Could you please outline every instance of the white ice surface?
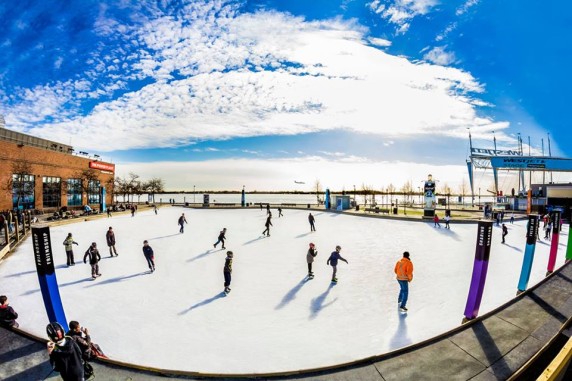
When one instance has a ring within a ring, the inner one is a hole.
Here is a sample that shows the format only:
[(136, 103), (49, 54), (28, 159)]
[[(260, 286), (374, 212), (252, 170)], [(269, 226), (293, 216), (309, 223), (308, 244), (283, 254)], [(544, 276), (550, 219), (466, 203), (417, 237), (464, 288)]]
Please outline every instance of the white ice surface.
[[(473, 264), (477, 225), (453, 224), (451, 230), (433, 228), (433, 223), (408, 222), (315, 212), (317, 232), (310, 233), (305, 210), (285, 210), (281, 219), (275, 210), (270, 238), (261, 238), (266, 211), (254, 210), (196, 210), (164, 207), (157, 216), (150, 211), (139, 212), (134, 218), (125, 215), (51, 228), (51, 235), (61, 295), (68, 320), (77, 320), (90, 329), (93, 339), (114, 359), (155, 367), (212, 373), (278, 372), (333, 365), (382, 353), (418, 342), (458, 326), (463, 316)], [(18, 320), (22, 329), (44, 337), (47, 321), (33, 261), (32, 243), (29, 239), (0, 265), (1, 293), (6, 293), (20, 316)], [(508, 225), (507, 245), (501, 245), (500, 229), (495, 226), (488, 275), (480, 315), (515, 297), (525, 243), (525, 222)], [(408, 305), (409, 314), (399, 314), (397, 306), (398, 285), (393, 272), (394, 264), (408, 249), (415, 267)], [(222, 297), (225, 252), (212, 246), (223, 226), (228, 229), (226, 248), (234, 251), (232, 293)], [(100, 264), (101, 278), (90, 280), (90, 267), (80, 262), (91, 241), (96, 241), (104, 258)], [(550, 245), (543, 240), (537, 246), (529, 287), (544, 278)], [(337, 286), (330, 283), (331, 268), (325, 264), (329, 254), (338, 243), (350, 265), (339, 262)], [(69, 231), (80, 246), (74, 246), (77, 266), (67, 268), (62, 242)], [(314, 265), (315, 279), (306, 282), (306, 253), (309, 241), (316, 243), (319, 254)], [(143, 239), (148, 239), (155, 252), (157, 271), (150, 275), (141, 248)], [(109, 258), (105, 238), (108, 226), (114, 226), (119, 257)], [(557, 266), (563, 265), (568, 231), (561, 232)], [(177, 217), (184, 211), (189, 222), (183, 235), (178, 233)]]

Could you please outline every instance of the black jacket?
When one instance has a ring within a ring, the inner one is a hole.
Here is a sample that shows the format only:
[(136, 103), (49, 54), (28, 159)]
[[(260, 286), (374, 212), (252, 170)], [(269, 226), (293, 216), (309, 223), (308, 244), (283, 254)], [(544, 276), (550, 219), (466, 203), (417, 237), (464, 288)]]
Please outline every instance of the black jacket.
[(115, 236), (113, 231), (108, 230), (106, 234), (107, 245), (110, 246), (111, 246), (115, 245), (116, 241), (115, 240)]
[(86, 252), (83, 259), (84, 263), (86, 263), (86, 260), (89, 256), (89, 261), (90, 265), (92, 265), (96, 264), (100, 261), (101, 257), (97, 248), (93, 248), (91, 245)]
[(18, 317), (18, 315), (11, 306), (7, 306), (1, 305), (0, 308), (0, 325), (9, 327), (14, 325), (15, 321)]
[(79, 347), (81, 351), (84, 360), (90, 360), (93, 356), (91, 345), (91, 339), (89, 335), (83, 336), (81, 332), (77, 332), (70, 330), (68, 334), (76, 343)]
[(80, 348), (74, 340), (67, 336), (64, 345), (60, 346), (57, 345), (50, 355), (50, 361), (56, 371), (58, 371), (64, 381), (79, 381), (83, 380), (84, 376), (82, 357)]

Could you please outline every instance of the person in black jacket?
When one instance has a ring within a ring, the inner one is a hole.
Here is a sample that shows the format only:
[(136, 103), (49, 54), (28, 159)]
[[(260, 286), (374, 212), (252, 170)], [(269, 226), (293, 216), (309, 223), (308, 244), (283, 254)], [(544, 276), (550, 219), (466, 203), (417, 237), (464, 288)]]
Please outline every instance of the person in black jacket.
[(233, 259), (233, 254), (232, 250), (227, 252), (227, 257), (226, 257), (223, 271), (224, 279), (224, 291), (227, 295), (231, 290), (230, 287), (229, 287), (231, 283), (232, 263)]
[(9, 302), (7, 296), (1, 294), (0, 299), (0, 326), (9, 327), (14, 327), (18, 329), (19, 325), (16, 321), (18, 315), (13, 308), (9, 306)]
[(222, 229), (224, 230), (220, 231), (217, 242), (213, 245), (215, 249), (218, 244), (218, 243), (222, 243), (222, 249), (225, 249), (225, 240), (226, 228), (224, 228)]
[(180, 225), (180, 229), (179, 231), (180, 233), (184, 233), (184, 224), (186, 224), (188, 223), (184, 214), (183, 212), (182, 214), (178, 220), (178, 225)]
[(97, 277), (103, 275), (99, 273), (99, 268), (98, 263), (101, 259), (101, 257), (94, 241), (85, 253), (83, 260), (85, 264), (86, 263), (88, 262), (86, 260), (89, 256), (89, 262), (91, 266), (92, 279), (93, 278), (94, 279)]
[(310, 224), (311, 231), (315, 231), (315, 220), (314, 216), (310, 213), (309, 212), (308, 220)]
[(144, 245), (142, 249), (150, 270), (151, 270), (151, 273), (155, 271), (154, 254), (153, 250), (149, 245), (147, 240), (144, 240)]
[(270, 214), (269, 214), (266, 221), (265, 225), (266, 229), (263, 231), (262, 235), (266, 235), (266, 233), (269, 238), (270, 234), (270, 226), (273, 226), (271, 222), (272, 215)]
[(84, 370), (81, 351), (78, 345), (69, 337), (65, 336), (63, 328), (59, 323), (54, 322), (47, 325), (46, 330), (50, 340), (47, 344), (47, 350), (50, 358), (50, 362), (54, 368), (55, 371), (59, 372), (64, 381), (84, 381)]
[(116, 257), (118, 254), (115, 247), (116, 242), (115, 237), (115, 235), (111, 226), (110, 226), (106, 234), (106, 239), (108, 247), (109, 247), (110, 257), (114, 257), (113, 256), (114, 253)]
[(94, 359), (98, 357), (98, 356), (105, 357), (101, 349), (98, 344), (93, 343), (90, 336), (89, 331), (86, 327), (81, 327), (78, 321), (70, 321), (68, 334), (78, 345), (82, 353), (82, 357), (85, 361), (89, 361)]

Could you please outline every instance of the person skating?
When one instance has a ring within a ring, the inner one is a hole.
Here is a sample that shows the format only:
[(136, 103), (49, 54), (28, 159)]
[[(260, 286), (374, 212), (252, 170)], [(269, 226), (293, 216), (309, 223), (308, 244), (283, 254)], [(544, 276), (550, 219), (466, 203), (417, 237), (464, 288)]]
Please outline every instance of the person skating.
[(66, 238), (63, 242), (63, 244), (65, 248), (67, 260), (67, 266), (71, 266), (75, 265), (73, 249), (73, 244), (78, 245), (78, 243), (74, 241), (73, 236), (72, 238), (72, 233), (68, 233), (67, 237)]
[(269, 238), (270, 234), (270, 226), (273, 226), (271, 222), (272, 215), (270, 214), (269, 214), (265, 223), (265, 226), (267, 228), (263, 231), (262, 235), (266, 235), (266, 233)]
[(408, 284), (412, 281), (413, 275), (413, 265), (410, 260), (410, 256), (409, 252), (405, 251), (401, 260), (396, 263), (394, 271), (396, 274), (396, 278), (399, 284), (400, 290), (398, 298), (398, 304), (401, 311), (407, 312), (406, 304), (408, 299)]
[(220, 231), (217, 242), (213, 245), (215, 249), (217, 247), (218, 243), (222, 243), (222, 249), (225, 249), (225, 240), (226, 228), (222, 228), (224, 229)]
[(281, 207), (278, 207), (277, 211), (278, 209), (278, 217), (279, 217), (283, 216)]
[(549, 239), (550, 239), (552, 225), (552, 221), (548, 220), (548, 221), (545, 228), (545, 234), (544, 239), (548, 240)]
[(91, 266), (91, 270), (92, 278), (94, 279), (97, 277), (103, 275), (99, 273), (99, 268), (98, 263), (101, 259), (101, 257), (94, 241), (91, 245), (86, 251), (83, 259), (84, 263), (87, 263), (86, 260), (89, 256), (89, 262)]
[(440, 228), (441, 227), (439, 222), (439, 218), (437, 214), (438, 213), (435, 213), (434, 218), (434, 227), (438, 227), (437, 226)]
[(338, 260), (341, 260), (347, 263), (349, 262), (340, 255), (341, 247), (340, 245), (336, 246), (335, 251), (331, 253), (331, 254), (327, 261), (327, 265), (331, 265), (333, 269), (332, 278), (332, 282), (337, 283), (338, 280), (336, 276), (337, 272), (337, 268)]
[(314, 274), (312, 270), (312, 265), (314, 261), (314, 259), (317, 255), (318, 253), (315, 247), (315, 243), (310, 243), (306, 258), (307, 259), (308, 271), (308, 276), (309, 280), (314, 278)]
[(136, 209), (134, 205), (132, 205), (131, 208), (131, 217), (134, 217)]
[(112, 217), (111, 208), (107, 207), (106, 209), (107, 215), (108, 218)]
[(231, 291), (230, 287), (231, 281), (232, 265), (233, 257), (233, 253), (232, 251), (228, 251), (223, 270), (224, 280), (224, 290), (225, 294), (227, 294)]
[(450, 217), (447, 213), (444, 218), (445, 222), (445, 228), (450, 229)]
[(155, 215), (159, 214), (158, 213), (158, 209), (156, 205), (153, 205)]
[(155, 271), (154, 254), (153, 250), (149, 245), (147, 240), (144, 240), (142, 250), (145, 257), (147, 261), (149, 268), (152, 274)]
[(508, 233), (508, 229), (504, 223), (502, 225), (502, 243), (505, 243), (505, 238)]
[(309, 212), (308, 220), (310, 225), (311, 231), (316, 231), (315, 226), (315, 219), (311, 212), (310, 214)]
[(109, 228), (106, 234), (106, 239), (108, 247), (109, 247), (110, 257), (113, 257), (113, 253), (116, 256), (118, 256), (117, 249), (116, 251), (115, 244), (116, 244), (115, 235), (111, 226)]
[(59, 372), (64, 381), (84, 381), (84, 369), (81, 350), (75, 341), (69, 337), (65, 335), (63, 328), (58, 322), (53, 322), (47, 325), (46, 330), (48, 336), (50, 340), (47, 344), (47, 350), (50, 360), (51, 365), (53, 366), (55, 371)]
[(18, 329), (19, 325), (16, 321), (18, 315), (16, 311), (9, 305), (9, 301), (6, 295), (0, 295), (0, 326), (7, 327), (14, 327)]
[(187, 221), (184, 213), (182, 213), (178, 220), (178, 223), (180, 227), (180, 233), (184, 233), (184, 224), (185, 224), (189, 223)]
[(267, 214), (271, 214), (270, 207), (269, 203), (268, 205), (267, 203), (266, 206)]

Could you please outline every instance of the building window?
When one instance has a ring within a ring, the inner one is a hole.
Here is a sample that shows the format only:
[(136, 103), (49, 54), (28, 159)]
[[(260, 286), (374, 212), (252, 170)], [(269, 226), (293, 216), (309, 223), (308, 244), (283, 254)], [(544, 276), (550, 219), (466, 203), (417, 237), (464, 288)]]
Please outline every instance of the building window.
[(13, 209), (34, 209), (35, 201), (34, 194), (35, 180), (33, 175), (21, 174), (14, 174), (12, 180), (12, 189)]
[(88, 204), (99, 204), (100, 202), (100, 181), (98, 180), (89, 180), (88, 183)]
[(59, 207), (61, 202), (61, 179), (58, 177), (43, 177), (43, 207)]
[(82, 206), (82, 179), (67, 179), (67, 206)]

